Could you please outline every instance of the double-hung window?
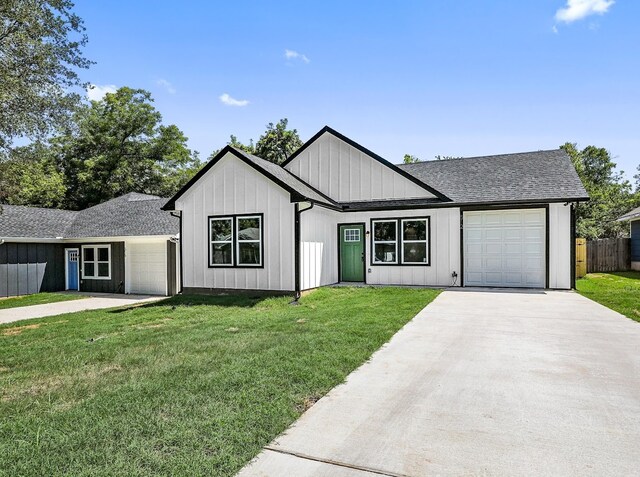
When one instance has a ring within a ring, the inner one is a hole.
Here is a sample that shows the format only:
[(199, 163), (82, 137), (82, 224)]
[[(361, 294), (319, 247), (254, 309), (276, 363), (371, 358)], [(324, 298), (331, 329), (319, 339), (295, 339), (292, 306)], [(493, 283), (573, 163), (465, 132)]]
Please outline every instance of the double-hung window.
[(429, 237), (430, 221), (429, 217), (420, 217), (416, 218), (375, 219), (371, 221), (372, 236), (372, 265), (430, 265), (430, 248)]
[(111, 279), (111, 252), (111, 247), (108, 243), (107, 245), (82, 245), (82, 279), (96, 279), (107, 280)]
[(221, 217), (209, 217), (209, 267), (262, 267), (263, 261), (263, 214), (253, 214), (251, 215), (233, 215)]
[(429, 259), (428, 248), (428, 219), (401, 219), (402, 241), (402, 264), (427, 264)]
[(373, 235), (373, 264), (394, 264), (398, 263), (397, 251), (398, 247), (397, 220), (393, 219), (391, 220), (376, 220), (372, 221)]

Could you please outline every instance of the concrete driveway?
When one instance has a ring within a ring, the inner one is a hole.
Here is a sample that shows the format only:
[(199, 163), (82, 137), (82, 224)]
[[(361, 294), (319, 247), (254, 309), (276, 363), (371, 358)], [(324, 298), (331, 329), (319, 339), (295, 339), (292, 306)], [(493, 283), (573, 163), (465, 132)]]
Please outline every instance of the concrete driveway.
[(334, 388), (238, 475), (243, 476), (335, 476), (342, 477), (456, 475), (473, 476), (560, 475), (638, 475), (640, 465), (640, 324), (572, 292), (519, 292), (472, 290), (445, 291), (391, 339), (371, 360), (349, 376), (345, 384)]
[(9, 323), (21, 320), (53, 316), (73, 312), (109, 308), (123, 306), (128, 306), (156, 301), (167, 298), (163, 296), (133, 295), (99, 293), (69, 292), (68, 293), (87, 296), (86, 298), (53, 303), (36, 305), (4, 309), (0, 309), (0, 324)]

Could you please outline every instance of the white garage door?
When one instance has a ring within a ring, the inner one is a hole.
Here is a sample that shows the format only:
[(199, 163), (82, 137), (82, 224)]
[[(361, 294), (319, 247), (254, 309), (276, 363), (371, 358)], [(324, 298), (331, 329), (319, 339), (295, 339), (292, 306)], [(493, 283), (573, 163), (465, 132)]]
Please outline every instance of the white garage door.
[(473, 211), (463, 212), (464, 267), (464, 286), (515, 287), (544, 288), (546, 275), (545, 244), (545, 209), (518, 209), (516, 210)]
[(167, 245), (164, 241), (155, 243), (128, 243), (126, 250), (128, 256), (130, 285), (130, 293), (164, 295), (168, 292), (166, 291), (167, 279)]

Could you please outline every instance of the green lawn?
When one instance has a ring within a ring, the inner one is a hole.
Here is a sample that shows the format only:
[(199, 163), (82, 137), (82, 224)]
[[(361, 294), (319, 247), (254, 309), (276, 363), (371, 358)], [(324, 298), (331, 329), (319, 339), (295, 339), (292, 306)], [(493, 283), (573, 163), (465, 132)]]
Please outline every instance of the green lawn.
[(640, 321), (640, 272), (634, 271), (628, 272), (604, 273), (597, 273), (589, 274), (584, 278), (577, 280), (576, 286), (577, 290), (580, 294), (606, 306), (636, 321)]
[(438, 290), (389, 288), (322, 288), (303, 298), (298, 306), (289, 305), (290, 298), (202, 297), (186, 296), (125, 310), (104, 310), (76, 313), (0, 326), (0, 475), (71, 475), (75, 476), (132, 475), (233, 475), (265, 445), (289, 426), (303, 411), (347, 376), (438, 294)]
[(41, 293), (8, 298), (0, 298), (0, 309), (4, 309), (34, 305), (45, 304), (78, 299), (85, 298), (84, 296), (61, 293), (48, 293), (45, 292)]

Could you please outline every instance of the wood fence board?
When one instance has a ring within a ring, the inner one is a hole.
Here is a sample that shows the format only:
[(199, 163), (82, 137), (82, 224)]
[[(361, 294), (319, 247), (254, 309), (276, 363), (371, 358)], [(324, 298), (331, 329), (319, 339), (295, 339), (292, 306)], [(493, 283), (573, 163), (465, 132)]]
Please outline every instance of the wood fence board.
[(624, 271), (629, 270), (631, 265), (630, 242), (630, 238), (612, 238), (589, 241), (587, 241), (586, 247), (587, 273), (607, 272)]

